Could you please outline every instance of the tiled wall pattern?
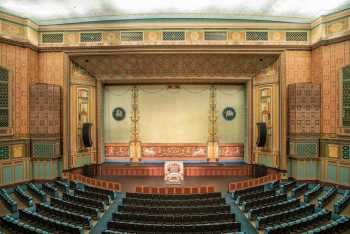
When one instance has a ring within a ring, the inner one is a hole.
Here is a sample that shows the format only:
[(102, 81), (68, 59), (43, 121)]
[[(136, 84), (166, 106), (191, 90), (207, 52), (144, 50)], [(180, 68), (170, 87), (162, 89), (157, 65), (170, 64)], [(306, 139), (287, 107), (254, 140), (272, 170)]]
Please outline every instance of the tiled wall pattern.
[(320, 94), (320, 84), (304, 83), (296, 83), (288, 86), (288, 105), (289, 121), (288, 126), (289, 134), (320, 134), (320, 103), (321, 99)]
[(30, 91), (30, 111), (30, 132), (31, 136), (38, 137), (45, 137), (49, 136), (54, 137), (60, 137), (61, 127), (61, 90), (60, 86), (55, 85), (41, 84), (36, 84), (31, 86)]

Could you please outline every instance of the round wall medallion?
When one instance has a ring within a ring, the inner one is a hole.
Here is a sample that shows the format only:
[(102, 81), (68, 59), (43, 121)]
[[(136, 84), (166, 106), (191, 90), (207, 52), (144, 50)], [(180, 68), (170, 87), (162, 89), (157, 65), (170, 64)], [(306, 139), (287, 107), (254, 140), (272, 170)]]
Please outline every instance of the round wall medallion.
[(125, 118), (126, 114), (124, 109), (120, 107), (118, 107), (114, 109), (112, 114), (114, 119), (117, 121), (121, 121)]
[(236, 114), (236, 112), (234, 108), (232, 107), (226, 107), (223, 111), (222, 116), (223, 114), (223, 118), (227, 121), (231, 121), (235, 118)]

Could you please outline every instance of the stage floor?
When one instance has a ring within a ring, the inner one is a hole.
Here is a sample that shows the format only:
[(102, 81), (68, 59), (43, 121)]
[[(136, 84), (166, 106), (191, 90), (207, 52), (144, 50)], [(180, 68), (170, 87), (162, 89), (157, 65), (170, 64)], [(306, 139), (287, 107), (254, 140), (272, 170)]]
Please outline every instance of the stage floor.
[[(101, 179), (118, 182), (121, 184), (122, 192), (136, 192), (136, 186), (144, 185), (149, 186), (154, 186), (163, 187), (170, 186), (164, 183), (164, 177), (154, 176), (101, 176), (96, 179)], [(182, 186), (205, 186), (209, 185), (215, 187), (215, 191), (220, 192), (227, 192), (229, 183), (248, 179), (252, 177), (240, 176), (188, 176), (184, 178)]]

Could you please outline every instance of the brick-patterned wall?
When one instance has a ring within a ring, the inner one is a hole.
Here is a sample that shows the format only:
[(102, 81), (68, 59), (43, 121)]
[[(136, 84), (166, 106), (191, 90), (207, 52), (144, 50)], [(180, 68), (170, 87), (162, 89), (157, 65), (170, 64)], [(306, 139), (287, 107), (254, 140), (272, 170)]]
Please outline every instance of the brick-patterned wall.
[(24, 137), (28, 136), (29, 132), (29, 86), (31, 81), (37, 74), (37, 60), (36, 62), (37, 53), (29, 49), (24, 48), (0, 43), (0, 66), (8, 70), (10, 75), (10, 80), (12, 84), (11, 94), (12, 122), (13, 132), (15, 137)]
[(288, 87), (288, 128), (289, 134), (319, 134), (320, 132), (320, 84), (304, 83), (297, 83), (295, 84), (290, 84)]
[(62, 86), (63, 86), (64, 82), (64, 58), (65, 54), (62, 52), (44, 52), (39, 54), (39, 68), (38, 81), (41, 83), (56, 84)]
[(311, 71), (311, 75), (312, 83), (314, 83), (321, 84), (322, 80), (322, 61), (323, 63), (322, 54), (322, 48), (318, 48), (312, 51), (312, 58)]
[(30, 132), (31, 136), (36, 137), (45, 137), (49, 136), (54, 137), (60, 137), (61, 126), (61, 122), (60, 118), (61, 114), (61, 87), (57, 85), (43, 84), (33, 84), (30, 89)]
[(295, 83), (306, 82), (311, 82), (311, 52), (309, 51), (287, 51), (285, 55), (286, 55), (286, 85)]
[(324, 46), (315, 50), (312, 54), (313, 58), (312, 69), (312, 80), (315, 82), (321, 81), (319, 82), (322, 83), (321, 94), (322, 97), (321, 104), (322, 113), (321, 118), (321, 129), (323, 134), (328, 135), (336, 134), (339, 123), (339, 117), (340, 111), (339, 107), (340, 95), (339, 85), (340, 73), (341, 68), (347, 64), (350, 64), (350, 41), (346, 41), (340, 43)]

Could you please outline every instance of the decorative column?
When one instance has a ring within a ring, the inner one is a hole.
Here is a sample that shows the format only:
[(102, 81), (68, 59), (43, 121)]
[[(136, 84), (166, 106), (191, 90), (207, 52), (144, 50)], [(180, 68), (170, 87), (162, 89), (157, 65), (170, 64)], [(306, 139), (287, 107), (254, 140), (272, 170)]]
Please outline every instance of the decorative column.
[(138, 100), (138, 90), (137, 86), (133, 86), (132, 91), (132, 103), (131, 124), (131, 135), (130, 148), (130, 158), (131, 162), (139, 162), (141, 159), (141, 143), (139, 140), (139, 121)]
[(219, 149), (217, 139), (217, 123), (216, 102), (216, 88), (213, 84), (210, 88), (209, 105), (209, 129), (208, 136), (209, 134), (208, 141), (208, 152), (207, 156), (209, 162), (214, 162), (218, 161), (218, 157), (219, 153), (218, 154)]

